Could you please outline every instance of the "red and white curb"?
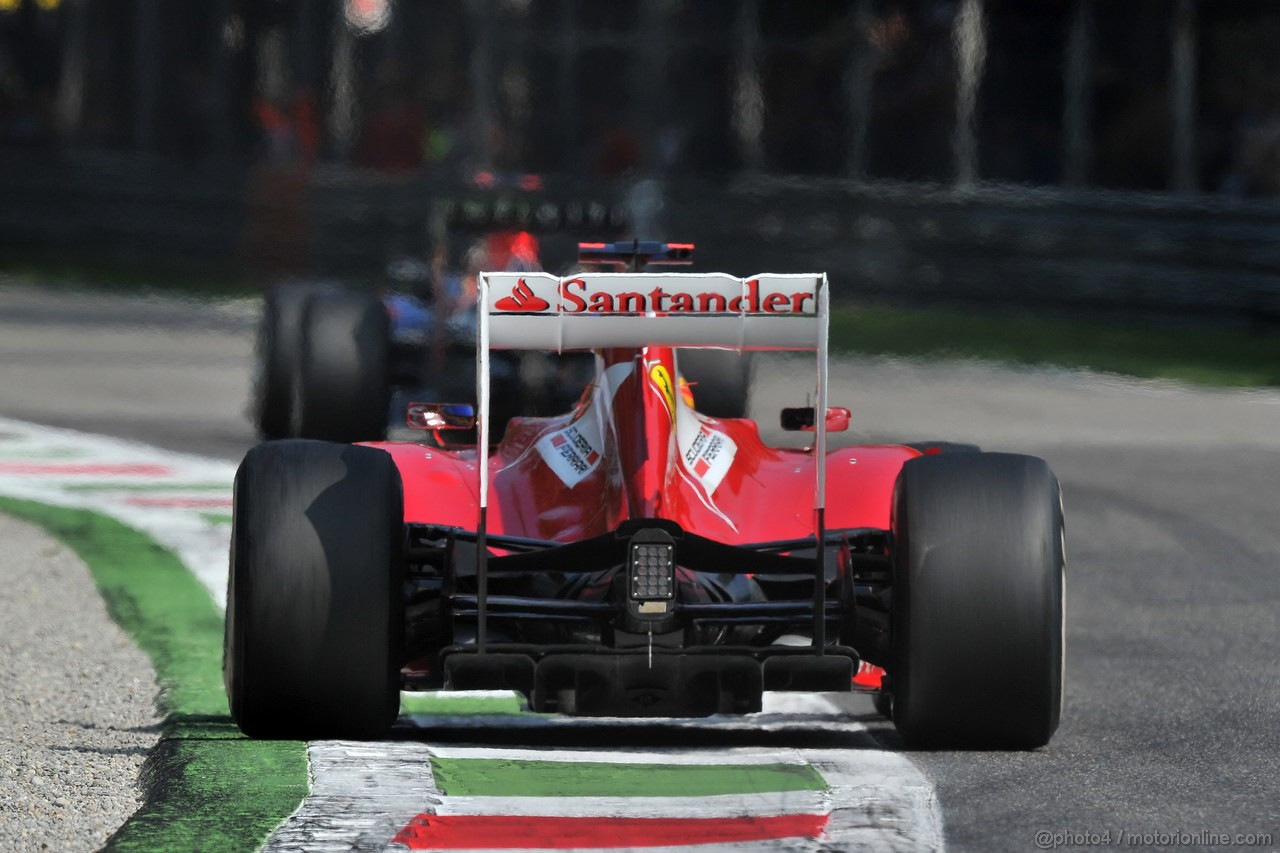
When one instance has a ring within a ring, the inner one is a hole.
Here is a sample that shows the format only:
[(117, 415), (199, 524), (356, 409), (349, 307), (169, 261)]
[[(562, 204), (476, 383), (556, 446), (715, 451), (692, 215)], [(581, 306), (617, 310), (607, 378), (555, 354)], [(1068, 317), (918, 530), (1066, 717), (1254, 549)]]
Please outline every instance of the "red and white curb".
[[(649, 750), (539, 748), (506, 749), (433, 745), (420, 740), (376, 743), (316, 742), (309, 744), (311, 794), (265, 844), (267, 851), (329, 851), (426, 849), (791, 850), (926, 850), (943, 848), (941, 816), (931, 784), (905, 756), (882, 750), (863, 725), (849, 718), (849, 695), (767, 694), (762, 714), (692, 720), (579, 719), (528, 714), (406, 715), (400, 723), (483, 743), (485, 734), (521, 730), (533, 743), (558, 732), (591, 732), (596, 742), (612, 728), (622, 743), (637, 729), (662, 742), (678, 741), (683, 745)], [(124, 440), (0, 418), (0, 495), (99, 512), (138, 529), (178, 555), (220, 606), (224, 606), (234, 463), (172, 452)], [(628, 766), (807, 765), (821, 777), (821, 788), (669, 797), (660, 790), (625, 796), (455, 796), (442, 791), (432, 771), (433, 761), (491, 761), (566, 762)], [(741, 739), (744, 732), (759, 734), (759, 747), (715, 747), (717, 736)], [(829, 738), (833, 746), (820, 749), (782, 746), (789, 741), (809, 743)]]
[[(941, 822), (932, 787), (904, 757), (880, 750), (868, 736), (858, 748), (675, 748), (656, 750), (497, 749), (467, 746), (447, 747), (416, 743), (366, 745), (346, 742), (318, 742), (310, 745), (314, 791), (299, 811), (267, 844), (267, 851), (404, 850), (544, 850), (548, 849), (805, 851), (854, 850), (941, 850)], [(433, 777), (430, 761), (438, 757), (461, 761), (495, 759), (516, 763), (559, 762), (684, 766), (800, 764), (815, 769), (825, 783), (824, 790), (766, 792), (692, 797), (644, 796), (616, 797), (574, 796), (451, 796), (440, 791)], [(744, 728), (762, 722), (775, 734), (841, 733), (843, 743), (864, 729), (858, 724), (830, 722), (842, 703), (830, 696), (768, 696), (764, 713), (740, 720)], [(702, 721), (643, 721), (639, 724), (654, 731), (684, 729), (692, 745), (725, 728), (726, 718)], [(375, 791), (395, 784), (393, 809), (375, 806)], [(591, 838), (591, 843), (558, 844), (576, 838)]]
[(179, 556), (221, 607), (225, 607), (232, 485), (237, 465), (229, 462), (177, 453), (125, 440), (0, 418), (0, 494), (54, 505), (98, 511), (143, 532)]

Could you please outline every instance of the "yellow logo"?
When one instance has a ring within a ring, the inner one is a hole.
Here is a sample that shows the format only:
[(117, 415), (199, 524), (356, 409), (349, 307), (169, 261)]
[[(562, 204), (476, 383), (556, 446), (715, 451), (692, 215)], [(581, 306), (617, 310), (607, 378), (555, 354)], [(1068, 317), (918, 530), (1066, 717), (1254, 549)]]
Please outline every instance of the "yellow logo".
[(655, 364), (650, 370), (649, 375), (651, 380), (662, 394), (672, 418), (674, 419), (676, 409), (675, 390), (670, 373), (663, 364)]

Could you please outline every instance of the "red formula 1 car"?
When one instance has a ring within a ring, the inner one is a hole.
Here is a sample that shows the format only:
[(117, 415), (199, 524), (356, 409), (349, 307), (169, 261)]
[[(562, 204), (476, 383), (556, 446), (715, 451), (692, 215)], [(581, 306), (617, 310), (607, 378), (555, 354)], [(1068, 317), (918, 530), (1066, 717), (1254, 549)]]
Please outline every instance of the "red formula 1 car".
[[(877, 699), (909, 746), (1031, 748), (1046, 744), (1059, 724), (1063, 668), (1063, 518), (1058, 483), (1046, 463), (1030, 456), (974, 452), (926, 453), (898, 444), (827, 449), (827, 432), (847, 426), (848, 411), (827, 406), (827, 284), (825, 275), (729, 275), (617, 272), (557, 278), (543, 273), (489, 273), (482, 276), (478, 337), (478, 405), (416, 404), (409, 415), (435, 441), (349, 445), (307, 441), (268, 442), (249, 452), (237, 474), (224, 670), (233, 716), (247, 735), (267, 737), (380, 737), (396, 719), (400, 689), (512, 689), (526, 694), (533, 709), (581, 715), (692, 716), (758, 712), (763, 690), (848, 691), (859, 673), (885, 674)], [(810, 350), (816, 354), (811, 408), (783, 409), (783, 427), (812, 431), (812, 446), (786, 450), (765, 445), (753, 420), (705, 417), (681, 375), (673, 347)], [(489, 353), (493, 349), (595, 350), (597, 376), (573, 412), (558, 417), (515, 419), (491, 448)], [(683, 260), (689, 249), (672, 243), (584, 244), (584, 258), (638, 268), (643, 261)], [(450, 445), (457, 434), (478, 436), (475, 446)]]

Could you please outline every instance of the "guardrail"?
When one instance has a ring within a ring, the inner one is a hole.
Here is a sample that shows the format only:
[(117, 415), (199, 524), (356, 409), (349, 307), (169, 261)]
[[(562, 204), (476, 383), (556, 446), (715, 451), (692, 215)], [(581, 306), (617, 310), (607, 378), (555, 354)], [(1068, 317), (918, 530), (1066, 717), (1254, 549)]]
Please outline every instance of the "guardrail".
[(781, 272), (816, 267), (832, 270), (833, 296), (872, 298), (904, 302), (937, 301), (985, 302), (1040, 307), (1108, 309), (1128, 312), (1280, 318), (1280, 204), (1202, 196), (1074, 191), (1016, 186), (985, 186), (963, 192), (919, 185), (861, 185), (761, 179), (728, 187), (715, 202), (717, 213), (682, 202), (679, 190), (672, 199), (673, 232), (700, 243), (699, 262), (736, 271), (767, 268)]

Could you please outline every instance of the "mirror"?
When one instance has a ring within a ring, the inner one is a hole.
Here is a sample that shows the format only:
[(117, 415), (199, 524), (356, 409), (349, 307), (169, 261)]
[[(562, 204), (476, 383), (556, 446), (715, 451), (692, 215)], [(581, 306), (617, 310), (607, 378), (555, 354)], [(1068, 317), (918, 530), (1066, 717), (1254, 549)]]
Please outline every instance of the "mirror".
[(408, 404), (406, 421), (409, 428), (428, 430), (467, 430), (475, 428), (475, 407), (470, 404), (450, 403), (434, 403), (412, 402)]
[[(781, 429), (788, 431), (815, 431), (816, 415), (815, 407), (803, 407), (785, 408), (781, 410)], [(828, 407), (826, 411), (826, 420), (825, 427), (828, 432), (842, 432), (848, 430), (851, 419), (851, 413), (849, 409), (844, 407)]]

